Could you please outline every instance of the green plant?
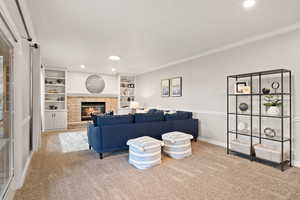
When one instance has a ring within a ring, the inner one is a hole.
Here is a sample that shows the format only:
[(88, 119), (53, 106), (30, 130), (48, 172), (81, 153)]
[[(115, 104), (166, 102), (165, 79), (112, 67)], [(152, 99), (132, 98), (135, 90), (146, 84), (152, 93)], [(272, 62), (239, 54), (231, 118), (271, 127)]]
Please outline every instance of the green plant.
[(266, 97), (265, 95), (265, 99), (266, 103), (262, 104), (267, 107), (274, 106), (279, 106), (283, 103), (282, 102), (277, 96), (270, 95), (267, 95)]

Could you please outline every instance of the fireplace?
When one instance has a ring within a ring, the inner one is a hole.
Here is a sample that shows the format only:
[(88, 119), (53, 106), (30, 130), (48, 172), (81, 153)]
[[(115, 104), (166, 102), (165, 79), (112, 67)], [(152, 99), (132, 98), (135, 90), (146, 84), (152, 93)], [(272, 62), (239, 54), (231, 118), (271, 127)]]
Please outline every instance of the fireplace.
[(105, 112), (105, 102), (81, 102), (81, 121), (86, 121), (91, 120), (91, 116), (92, 114), (97, 115), (106, 113)]

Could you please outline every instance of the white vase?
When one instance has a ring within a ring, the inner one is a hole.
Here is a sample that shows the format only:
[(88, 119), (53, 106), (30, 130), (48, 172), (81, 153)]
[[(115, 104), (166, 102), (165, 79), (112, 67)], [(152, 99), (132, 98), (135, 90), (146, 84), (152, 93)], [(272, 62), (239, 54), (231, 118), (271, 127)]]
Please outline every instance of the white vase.
[(281, 110), (279, 106), (271, 106), (267, 109), (267, 113), (268, 115), (279, 116), (281, 115)]

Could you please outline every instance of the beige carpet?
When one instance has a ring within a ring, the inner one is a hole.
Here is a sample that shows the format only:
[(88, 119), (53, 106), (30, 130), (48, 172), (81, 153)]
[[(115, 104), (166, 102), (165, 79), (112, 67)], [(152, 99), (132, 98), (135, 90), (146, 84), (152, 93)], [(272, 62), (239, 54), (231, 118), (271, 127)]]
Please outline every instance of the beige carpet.
[[(184, 160), (174, 160), (163, 156), (162, 165), (144, 171), (133, 168), (127, 161), (128, 154), (126, 152), (107, 155), (103, 160), (99, 159), (97, 154), (88, 150), (78, 151), (63, 153), (63, 149), (60, 134), (48, 134), (43, 137), (43, 149), (34, 155), (25, 184), (22, 189), (17, 192), (15, 199), (22, 200), (98, 200), (219, 200), (300, 200), (300, 169), (292, 168), (282, 172), (278, 169), (231, 155), (227, 156), (224, 149), (216, 146), (201, 142), (193, 143), (193, 156)], [(78, 132), (73, 134), (83, 134)]]

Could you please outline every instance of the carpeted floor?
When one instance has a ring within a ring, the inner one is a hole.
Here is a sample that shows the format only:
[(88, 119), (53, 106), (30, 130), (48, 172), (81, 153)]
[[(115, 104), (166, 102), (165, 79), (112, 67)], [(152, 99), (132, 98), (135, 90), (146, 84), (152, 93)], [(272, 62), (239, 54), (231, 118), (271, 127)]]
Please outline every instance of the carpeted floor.
[[(43, 148), (34, 155), (25, 184), (21, 190), (17, 191), (15, 199), (19, 200), (108, 200), (229, 200), (300, 200), (300, 169), (291, 168), (282, 173), (280, 170), (232, 155), (227, 156), (223, 148), (201, 142), (193, 143), (193, 156), (183, 160), (174, 160), (164, 156), (162, 164), (157, 167), (143, 171), (133, 168), (127, 161), (128, 153), (124, 152), (111, 154), (100, 160), (97, 154), (88, 150), (77, 151), (72, 146), (73, 152), (64, 151), (62, 134), (48, 134), (43, 137)], [(74, 132), (74, 138), (80, 138), (85, 139), (80, 132)], [(70, 139), (70, 143), (81, 144), (77, 139)]]

